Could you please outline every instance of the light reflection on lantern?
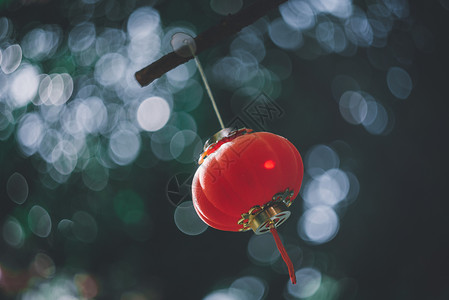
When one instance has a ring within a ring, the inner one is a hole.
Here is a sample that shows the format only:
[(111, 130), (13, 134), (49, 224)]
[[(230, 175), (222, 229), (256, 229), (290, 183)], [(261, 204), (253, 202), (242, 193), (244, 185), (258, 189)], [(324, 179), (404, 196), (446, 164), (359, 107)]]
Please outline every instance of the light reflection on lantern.
[(267, 169), (273, 169), (275, 166), (275, 162), (272, 160), (268, 160), (264, 162), (264, 168)]

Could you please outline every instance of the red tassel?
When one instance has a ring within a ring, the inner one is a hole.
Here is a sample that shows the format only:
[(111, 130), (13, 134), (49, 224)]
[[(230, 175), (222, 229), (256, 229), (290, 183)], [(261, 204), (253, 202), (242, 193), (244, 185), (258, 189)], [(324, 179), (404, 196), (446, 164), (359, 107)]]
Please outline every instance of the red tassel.
[(270, 228), (270, 232), (271, 232), (275, 240), (276, 245), (282, 257), (288, 268), (289, 275), (291, 280), (292, 284), (296, 284), (296, 277), (294, 267), (282, 243), (276, 229), (274, 225), (273, 224)]

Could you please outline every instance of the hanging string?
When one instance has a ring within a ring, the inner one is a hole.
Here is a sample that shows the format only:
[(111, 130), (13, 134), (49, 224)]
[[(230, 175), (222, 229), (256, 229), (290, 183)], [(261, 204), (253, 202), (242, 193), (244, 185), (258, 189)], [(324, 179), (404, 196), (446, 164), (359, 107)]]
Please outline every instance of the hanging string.
[(212, 103), (215, 112), (221, 127), (223, 129), (225, 128), (224, 124), (222, 120), (212, 93), (210, 88), (206, 77), (201, 64), (198, 58), (195, 54), (195, 48), (194, 50), (191, 44), (188, 40), (184, 40), (185, 44), (186, 44), (190, 47), (191, 53), (194, 58), (196, 64), (199, 71), (204, 84), (209, 97)]
[(270, 231), (272, 234), (274, 238), (277, 247), (282, 257), (288, 268), (289, 275), (291, 280), (292, 284), (296, 284), (296, 277), (294, 267), (282, 243), (275, 227), (273, 223), (272, 223), (270, 227)]

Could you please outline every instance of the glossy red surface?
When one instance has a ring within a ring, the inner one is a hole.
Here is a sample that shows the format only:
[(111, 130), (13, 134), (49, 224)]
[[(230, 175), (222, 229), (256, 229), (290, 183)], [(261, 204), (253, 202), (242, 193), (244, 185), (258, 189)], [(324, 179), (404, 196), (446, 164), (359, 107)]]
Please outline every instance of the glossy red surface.
[(192, 191), (194, 207), (202, 220), (209, 225), (217, 229), (229, 231), (238, 231), (242, 226), (237, 224), (243, 213), (248, 212), (254, 205), (263, 205), (272, 200), (273, 195), (284, 191), (288, 188), (294, 191), (293, 199), (298, 195), (303, 176), (303, 164), (300, 154), (293, 144), (283, 137), (267, 132), (256, 132), (238, 137), (221, 145), (217, 150), (209, 155), (196, 171), (192, 185)]

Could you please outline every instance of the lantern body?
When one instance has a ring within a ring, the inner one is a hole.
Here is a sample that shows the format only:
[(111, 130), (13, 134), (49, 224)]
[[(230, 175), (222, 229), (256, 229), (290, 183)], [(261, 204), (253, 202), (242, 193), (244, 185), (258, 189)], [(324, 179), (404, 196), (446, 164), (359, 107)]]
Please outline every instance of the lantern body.
[(219, 230), (234, 231), (242, 231), (241, 219), (244, 214), (249, 212), (256, 207), (263, 207), (273, 201), (273, 196), (289, 193), (288, 199), (293, 200), (299, 192), (303, 176), (303, 162), (297, 149), (286, 138), (267, 132), (256, 132), (242, 135), (223, 143), (207, 157), (197, 170), (193, 179), (192, 186), (193, 204), (198, 215), (208, 225)]

